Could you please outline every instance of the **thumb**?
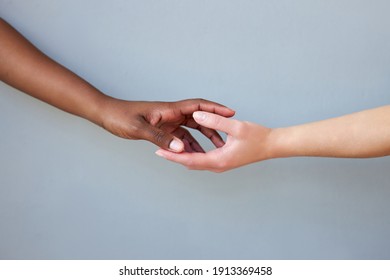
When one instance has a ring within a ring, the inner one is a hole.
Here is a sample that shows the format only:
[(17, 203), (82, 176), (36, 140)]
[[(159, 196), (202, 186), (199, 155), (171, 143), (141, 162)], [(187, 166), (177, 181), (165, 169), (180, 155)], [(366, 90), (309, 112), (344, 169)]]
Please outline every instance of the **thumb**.
[(179, 153), (183, 151), (184, 151), (184, 144), (181, 140), (169, 133), (151, 125), (147, 125), (144, 129), (142, 135), (143, 133), (143, 139), (147, 140), (164, 149)]
[(238, 125), (238, 121), (236, 120), (229, 119), (219, 115), (202, 111), (198, 111), (193, 113), (193, 117), (196, 122), (201, 125), (205, 127), (225, 132), (229, 134), (234, 134), (235, 129)]

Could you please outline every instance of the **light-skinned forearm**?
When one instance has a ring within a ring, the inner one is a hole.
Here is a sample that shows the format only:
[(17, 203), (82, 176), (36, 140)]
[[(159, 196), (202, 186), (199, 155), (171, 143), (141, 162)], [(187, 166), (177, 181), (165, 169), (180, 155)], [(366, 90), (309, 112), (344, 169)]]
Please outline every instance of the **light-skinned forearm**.
[(109, 97), (103, 94), (91, 85), (64, 67), (54, 61), (41, 52), (12, 27), (2, 19), (0, 19), (0, 40), (1, 44), (0, 53), (0, 79), (4, 82), (30, 95), (65, 111), (84, 118), (101, 125), (101, 121), (99, 118), (99, 108), (103, 103)]
[(291, 127), (271, 129), (255, 123), (232, 120), (213, 114), (202, 112), (194, 112), (194, 119), (200, 125), (210, 128), (220, 130), (227, 133), (227, 140), (225, 145), (219, 148), (203, 154), (199, 153), (174, 153), (160, 149), (156, 154), (174, 162), (180, 163), (190, 169), (201, 170), (209, 170), (215, 172), (222, 172), (252, 163), (275, 158), (306, 156), (358, 158), (377, 157), (390, 155), (390, 106), (385, 106), (340, 117)]
[(390, 155), (390, 106), (385, 106), (340, 117), (286, 128), (273, 129), (269, 138), (270, 150), (270, 158), (302, 156), (337, 157), (360, 158), (377, 157)]

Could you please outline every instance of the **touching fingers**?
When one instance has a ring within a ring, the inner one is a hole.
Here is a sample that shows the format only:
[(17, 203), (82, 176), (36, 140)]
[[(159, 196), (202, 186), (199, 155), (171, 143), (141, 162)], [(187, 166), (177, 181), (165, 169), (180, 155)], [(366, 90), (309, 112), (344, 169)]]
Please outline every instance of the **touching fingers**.
[(187, 152), (197, 152), (202, 153), (206, 152), (204, 150), (198, 142), (191, 134), (189, 131), (182, 127), (180, 127), (178, 128), (172, 132), (172, 134), (183, 141), (184, 145), (184, 151)]
[(239, 127), (239, 123), (238, 121), (226, 118), (219, 115), (201, 111), (198, 111), (193, 113), (193, 117), (196, 122), (200, 125), (208, 128), (222, 131), (234, 135), (237, 131)]
[(183, 100), (176, 103), (179, 107), (182, 113), (187, 115), (191, 114), (195, 111), (204, 111), (217, 114), (223, 116), (227, 117), (231, 117), (235, 115), (235, 111), (221, 104), (207, 100), (201, 99), (189, 99), (187, 100)]
[(184, 144), (179, 138), (175, 137), (171, 134), (161, 129), (156, 127), (149, 124), (145, 124), (145, 126), (140, 132), (140, 138), (147, 140), (151, 142), (164, 149), (167, 149), (171, 151), (180, 153), (180, 152), (184, 151)]
[(200, 132), (206, 137), (210, 139), (210, 140), (214, 145), (214, 146), (218, 148), (223, 146), (225, 143), (223, 139), (217, 131), (213, 129), (208, 128), (198, 124), (193, 118), (190, 118), (184, 125), (187, 127), (198, 130)]

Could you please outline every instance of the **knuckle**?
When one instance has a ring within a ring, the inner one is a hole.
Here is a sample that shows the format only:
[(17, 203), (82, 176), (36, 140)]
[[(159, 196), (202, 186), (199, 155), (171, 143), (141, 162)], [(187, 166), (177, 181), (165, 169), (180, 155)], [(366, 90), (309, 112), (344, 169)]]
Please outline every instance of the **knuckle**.
[(153, 139), (157, 142), (155, 143), (162, 144), (164, 143), (166, 139), (166, 135), (163, 131), (157, 130), (153, 130), (152, 133)]
[(208, 101), (202, 98), (191, 98), (193, 99), (188, 99), (183, 101), (188, 102), (188, 104), (192, 104), (197, 105), (200, 109), (199, 105), (200, 106), (205, 103), (208, 102)]
[(210, 164), (209, 168), (206, 168), (212, 172), (217, 173), (221, 173), (227, 170), (227, 166), (228, 166), (227, 162), (222, 160), (223, 161), (219, 160), (220, 161), (215, 161), (211, 164)]
[(181, 101), (176, 101), (178, 102), (165, 102), (164, 104), (167, 110), (173, 110), (177, 108), (180, 102)]
[(196, 167), (194, 162), (192, 161), (194, 160), (189, 160), (185, 163), (187, 167), (187, 168), (191, 170), (196, 170)]
[(220, 174), (225, 172), (229, 169), (225, 168), (217, 168), (213, 170), (212, 171), (212, 172)]
[(203, 103), (207, 102), (207, 100), (203, 98), (196, 98), (195, 101), (197, 101), (199, 103)]
[(202, 98), (190, 98), (192, 99), (187, 99), (188, 101), (195, 102), (200, 102), (205, 100)]
[(155, 126), (161, 122), (162, 118), (162, 116), (161, 111), (157, 110), (152, 110), (152, 111), (147, 113), (145, 118), (151, 125)]
[(237, 122), (235, 129), (236, 133), (237, 136), (239, 137), (245, 135), (248, 131), (248, 130), (250, 123), (246, 121), (242, 121), (244, 122)]
[(226, 170), (227, 166), (227, 163), (224, 161), (220, 161), (217, 165), (217, 169), (221, 171), (222, 171)]

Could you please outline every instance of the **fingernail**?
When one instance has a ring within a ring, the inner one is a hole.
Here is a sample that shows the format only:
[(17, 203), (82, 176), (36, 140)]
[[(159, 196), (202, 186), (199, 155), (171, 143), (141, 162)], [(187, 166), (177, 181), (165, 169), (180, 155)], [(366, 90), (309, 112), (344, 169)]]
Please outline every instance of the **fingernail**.
[(194, 119), (199, 120), (197, 121), (202, 121), (206, 119), (206, 114), (202, 112), (194, 112), (193, 115)]
[(170, 142), (169, 149), (176, 152), (181, 152), (183, 150), (184, 146), (182, 142), (176, 139), (174, 139)]
[(160, 150), (157, 150), (155, 153), (157, 156), (164, 157), (164, 156)]

